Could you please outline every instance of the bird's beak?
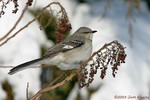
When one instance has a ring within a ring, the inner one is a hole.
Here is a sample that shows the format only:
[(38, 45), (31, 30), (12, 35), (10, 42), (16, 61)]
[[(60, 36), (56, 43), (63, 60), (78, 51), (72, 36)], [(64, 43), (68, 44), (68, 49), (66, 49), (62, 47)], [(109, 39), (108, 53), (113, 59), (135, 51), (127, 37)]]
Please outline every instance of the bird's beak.
[(92, 33), (96, 33), (98, 31), (94, 30), (93, 29)]

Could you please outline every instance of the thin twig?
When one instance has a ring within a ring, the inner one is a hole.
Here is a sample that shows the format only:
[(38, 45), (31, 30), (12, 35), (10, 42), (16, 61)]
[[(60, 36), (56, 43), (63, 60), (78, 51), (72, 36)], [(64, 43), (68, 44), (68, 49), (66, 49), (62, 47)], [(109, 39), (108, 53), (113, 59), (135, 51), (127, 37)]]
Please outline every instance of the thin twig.
[(69, 76), (59, 83), (56, 84), (50, 87), (47, 87), (38, 91), (34, 96), (32, 96), (30, 100), (34, 100), (43, 93), (49, 91), (50, 91), (60, 86), (61, 86), (67, 82), (65, 81), (68, 81), (72, 79), (76, 74), (77, 76), (77, 72), (79, 72), (80, 68), (78, 69), (73, 71), (70, 75), (71, 76)]
[(37, 19), (42, 15), (45, 10), (53, 4), (57, 4), (62, 8), (61, 4), (58, 2), (53, 2), (44, 7), (40, 13), (33, 19), (30, 21), (17, 31), (11, 36), (5, 40), (5, 41), (0, 44), (0, 47), (6, 43), (11, 39), (14, 37), (20, 32), (27, 27)]
[(0, 68), (14, 68), (16, 66), (0, 66)]
[(62, 72), (56, 79), (49, 84), (50, 87), (52, 85), (57, 81), (63, 76), (65, 72)]
[(26, 94), (26, 96), (27, 100), (29, 100), (29, 92), (28, 94), (29, 86), (29, 82), (27, 82)]
[(0, 42), (1, 41), (8, 37), (11, 33), (17, 26), (21, 20), (24, 15), (26, 10), (27, 10), (28, 6), (28, 4), (26, 4), (26, 5), (22, 12), (20, 16), (14, 25), (8, 32), (9, 33), (7, 33), (2, 37), (0, 38)]

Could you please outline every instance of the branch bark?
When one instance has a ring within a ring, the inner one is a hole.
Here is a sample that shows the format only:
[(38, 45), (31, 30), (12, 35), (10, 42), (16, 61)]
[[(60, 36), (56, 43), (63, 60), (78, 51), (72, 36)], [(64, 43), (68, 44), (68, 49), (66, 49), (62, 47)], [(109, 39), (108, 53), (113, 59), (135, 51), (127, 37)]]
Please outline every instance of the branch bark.
[(65, 84), (67, 80), (68, 81), (70, 80), (76, 75), (77, 75), (78, 72), (79, 74), (80, 68), (78, 69), (73, 71), (70, 75), (71, 76), (69, 76), (62, 81), (61, 82), (49, 87), (47, 87), (38, 91), (35, 95), (32, 96), (30, 100), (34, 100), (39, 96), (45, 92), (50, 91)]

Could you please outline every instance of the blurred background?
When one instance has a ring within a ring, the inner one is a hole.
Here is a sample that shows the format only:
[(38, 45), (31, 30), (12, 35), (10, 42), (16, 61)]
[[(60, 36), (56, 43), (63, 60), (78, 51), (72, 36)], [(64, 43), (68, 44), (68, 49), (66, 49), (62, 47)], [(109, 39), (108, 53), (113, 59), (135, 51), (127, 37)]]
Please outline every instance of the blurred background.
[[(108, 43), (114, 40), (118, 40), (120, 43), (126, 47), (127, 58), (126, 59), (126, 63), (121, 65), (115, 78), (112, 77), (111, 72), (111, 68), (108, 69), (106, 77), (102, 80), (99, 75), (96, 75), (93, 82), (89, 87), (85, 87), (81, 89), (78, 88), (77, 78), (73, 78), (73, 80), (58, 88), (49, 92), (43, 94), (38, 100), (113, 100), (120, 96), (125, 96), (127, 97), (132, 96), (136, 97), (140, 96), (144, 98), (137, 98), (133, 100), (150, 100), (150, 41), (149, 43), (150, 35), (150, 0), (43, 0), (33, 0), (33, 4), (26, 13), (23, 18), (19, 24), (15, 29), (14, 32), (19, 29), (31, 20), (38, 14), (42, 7), (44, 7), (51, 2), (56, 1), (60, 2), (65, 9), (68, 15), (72, 28), (71, 33), (65, 33), (65, 36), (71, 34), (81, 26), (86, 26), (94, 30), (98, 31), (93, 38), (93, 52), (97, 50), (102, 47), (106, 43)], [(44, 16), (33, 23), (24, 30), (17, 35), (7, 43), (0, 47), (0, 66), (15, 66), (19, 64), (42, 56), (47, 49), (56, 43), (56, 36), (55, 32), (56, 26), (56, 19), (54, 15), (48, 11), (44, 11)], [(11, 68), (0, 68), (0, 100), (26, 100), (26, 92), (27, 84), (29, 81), (29, 96), (33, 95), (39, 90), (47, 86), (53, 80), (61, 74), (58, 68), (53, 67), (45, 68), (32, 68), (24, 70), (15, 74), (11, 76), (7, 74)], [(19, 6), (19, 10), (16, 14), (12, 14), (13, 4), (8, 5), (4, 15), (0, 19), (0, 37), (7, 33), (12, 27), (21, 13), (24, 7), (26, 2), (25, 0), (20, 0), (22, 1), (18, 1)], [(59, 6), (52, 6), (53, 11), (57, 10)], [(50, 23), (46, 23), (50, 20), (51, 19)]]

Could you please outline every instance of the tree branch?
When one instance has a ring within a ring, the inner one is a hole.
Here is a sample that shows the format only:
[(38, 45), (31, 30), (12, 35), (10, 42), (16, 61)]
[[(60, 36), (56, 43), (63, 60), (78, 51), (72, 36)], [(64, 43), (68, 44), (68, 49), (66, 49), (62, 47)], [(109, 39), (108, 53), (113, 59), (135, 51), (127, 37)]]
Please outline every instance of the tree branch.
[(50, 91), (56, 88), (61, 86), (67, 82), (65, 81), (68, 81), (72, 79), (75, 75), (78, 75), (76, 74), (80, 71), (80, 67), (79, 69), (73, 71), (70, 75), (71, 76), (69, 76), (62, 81), (61, 82), (49, 87), (47, 87), (38, 91), (35, 95), (32, 96), (30, 100), (34, 100), (43, 93), (49, 91)]
[(0, 66), (0, 68), (14, 68), (16, 66)]
[(26, 99), (29, 100), (29, 90), (28, 92), (29, 88), (29, 82), (27, 82), (26, 93)]
[[(5, 41), (0, 44), (0, 47), (6, 43), (11, 39), (14, 37), (20, 32), (24, 29), (26, 28), (37, 19), (41, 16), (42, 16), (43, 12), (49, 7), (53, 4), (56, 4), (60, 6), (62, 11), (63, 6), (62, 8), (62, 5), (58, 2), (53, 2), (51, 3), (50, 3), (42, 9), (42, 10), (35, 18), (30, 21), (17, 31), (11, 36), (6, 39)], [(10, 34), (9, 32), (8, 36)], [(5, 37), (7, 37), (6, 35)]]
[(11, 33), (17, 26), (21, 20), (24, 15), (26, 10), (27, 10), (28, 6), (28, 4), (26, 4), (26, 5), (22, 12), (20, 16), (14, 25), (8, 32), (9, 33), (7, 33), (2, 37), (0, 38), (0, 42), (1, 41), (8, 37)]

